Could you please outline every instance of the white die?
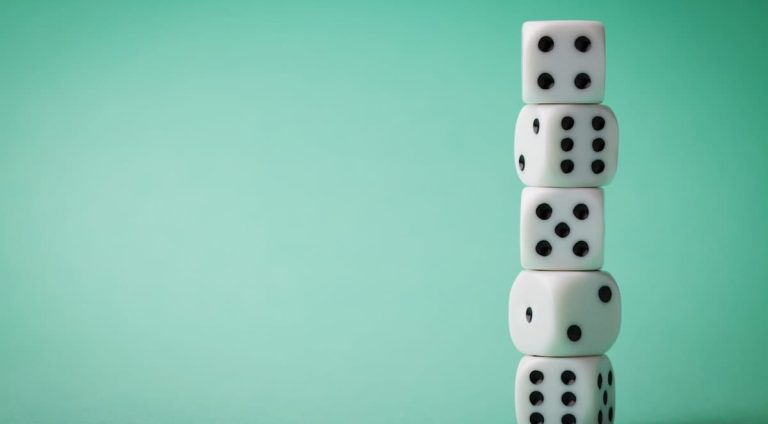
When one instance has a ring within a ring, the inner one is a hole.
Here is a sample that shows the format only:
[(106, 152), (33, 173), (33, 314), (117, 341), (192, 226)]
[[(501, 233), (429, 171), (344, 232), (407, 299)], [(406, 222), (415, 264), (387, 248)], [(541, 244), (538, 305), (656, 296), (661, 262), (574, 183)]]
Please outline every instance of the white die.
[(522, 76), (523, 84), (522, 88), (523, 102), (528, 103), (600, 103), (604, 97), (605, 75), (605, 35), (603, 23), (595, 21), (531, 21), (523, 23), (522, 32)]
[(604, 354), (613, 344), (618, 336), (621, 322), (621, 296), (617, 285), (610, 274), (600, 271), (587, 272), (579, 271), (521, 271), (510, 290), (508, 315), (510, 336), (517, 350), (525, 354), (551, 357), (597, 355)]
[(569, 358), (553, 358), (524, 356), (518, 366), (515, 388), (516, 416), (519, 424), (547, 424), (551, 423), (574, 424), (609, 424), (614, 422), (615, 414), (615, 381), (611, 362), (607, 356), (593, 356)]
[(598, 187), (609, 183), (615, 174), (617, 166), (618, 150), (618, 126), (615, 116), (609, 107), (599, 105), (528, 105), (522, 108), (516, 123), (514, 148), (517, 161), (517, 174), (525, 185), (544, 187)]
[(604, 238), (603, 191), (599, 188), (554, 188), (528, 187), (523, 189), (521, 199), (521, 209), (520, 250), (522, 267), (526, 269), (547, 270), (596, 270), (602, 268)]

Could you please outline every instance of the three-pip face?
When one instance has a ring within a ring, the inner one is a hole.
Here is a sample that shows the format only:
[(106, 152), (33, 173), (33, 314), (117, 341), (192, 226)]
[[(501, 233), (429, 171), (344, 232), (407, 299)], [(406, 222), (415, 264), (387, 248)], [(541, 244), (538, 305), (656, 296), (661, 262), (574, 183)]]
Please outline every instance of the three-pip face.
[(522, 51), (522, 92), (524, 103), (600, 103), (604, 96), (605, 74), (605, 35), (602, 23), (594, 21), (537, 21), (523, 23), (522, 36), (523, 40)]
[(612, 345), (618, 336), (621, 318), (621, 297), (617, 284), (610, 274), (602, 271), (586, 272), (522, 271), (516, 279), (510, 291), (509, 302), (509, 331), (515, 347), (524, 354), (542, 356), (579, 356), (604, 354)]

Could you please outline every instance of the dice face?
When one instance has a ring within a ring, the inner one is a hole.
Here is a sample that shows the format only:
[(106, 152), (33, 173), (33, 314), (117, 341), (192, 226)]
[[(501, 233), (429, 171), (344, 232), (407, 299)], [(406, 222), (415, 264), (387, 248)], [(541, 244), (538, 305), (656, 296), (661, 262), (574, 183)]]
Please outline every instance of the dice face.
[(618, 155), (618, 126), (615, 116), (610, 108), (600, 105), (526, 105), (521, 111), (517, 120), (515, 132), (515, 156), (517, 160), (517, 174), (525, 185), (537, 187), (596, 187), (608, 184), (615, 175)]
[(596, 270), (601, 268), (603, 264), (604, 223), (603, 206), (603, 190), (598, 188), (554, 188), (528, 187), (523, 189), (521, 201), (521, 242), (520, 247), (522, 267), (526, 269), (543, 270)]
[(609, 424), (614, 422), (615, 414), (615, 378), (610, 360), (605, 356), (594, 356), (570, 358), (553, 358), (524, 356), (519, 363), (516, 377), (515, 394), (517, 422), (521, 424), (539, 424), (552, 423), (575, 424)]
[(600, 103), (604, 96), (605, 74), (605, 35), (602, 23), (594, 21), (532, 21), (523, 23), (522, 34), (522, 56), (523, 102), (528, 103)]
[(548, 356), (552, 357), (596, 355), (604, 354), (613, 344), (618, 336), (621, 320), (621, 297), (617, 284), (610, 274), (600, 271), (585, 272), (581, 271), (521, 271), (510, 290), (508, 315), (510, 335), (517, 350), (527, 355)]

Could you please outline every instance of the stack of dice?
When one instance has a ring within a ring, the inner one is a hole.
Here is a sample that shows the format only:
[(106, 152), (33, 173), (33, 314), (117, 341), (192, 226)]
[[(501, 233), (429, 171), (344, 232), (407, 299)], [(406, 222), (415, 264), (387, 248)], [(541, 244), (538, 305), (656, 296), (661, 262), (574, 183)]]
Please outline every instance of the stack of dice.
[(600, 424), (613, 422), (615, 413), (615, 382), (611, 362), (605, 354), (618, 336), (621, 312), (620, 292), (612, 276), (600, 270), (603, 264), (604, 216), (603, 186), (615, 175), (618, 153), (618, 130), (615, 116), (609, 108), (600, 104), (604, 97), (605, 63), (605, 35), (602, 23), (593, 21), (536, 21), (523, 24), (522, 70), (524, 106), (517, 119), (514, 144), (518, 175), (525, 185), (521, 199), (521, 262), (523, 269), (511, 288), (509, 303), (509, 327), (514, 346), (525, 355), (519, 363), (515, 384), (516, 416), (519, 424)]

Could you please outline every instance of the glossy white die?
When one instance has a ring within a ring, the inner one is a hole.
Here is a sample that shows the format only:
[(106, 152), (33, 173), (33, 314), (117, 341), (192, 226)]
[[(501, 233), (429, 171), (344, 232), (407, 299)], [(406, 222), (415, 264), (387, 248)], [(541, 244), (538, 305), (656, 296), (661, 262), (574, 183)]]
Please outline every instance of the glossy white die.
[(605, 356), (593, 356), (569, 358), (553, 358), (524, 356), (519, 363), (516, 378), (515, 391), (516, 413), (518, 424), (609, 424), (614, 422), (615, 414), (615, 378), (609, 358)]
[(602, 188), (552, 188), (528, 187), (523, 189), (521, 199), (521, 242), (520, 247), (522, 267), (526, 269), (545, 270), (596, 270), (601, 268), (603, 264), (604, 226), (604, 205)]
[(604, 97), (605, 75), (605, 35), (603, 23), (594, 21), (531, 21), (523, 23), (522, 32), (522, 76), (523, 84), (522, 89), (523, 101), (527, 103), (601, 103)]
[(614, 176), (617, 168), (618, 148), (618, 126), (615, 116), (609, 107), (601, 105), (588, 105), (559, 104), (555, 105), (528, 105), (522, 108), (516, 123), (514, 147), (518, 176), (525, 185), (540, 187), (596, 187), (608, 184)]
[(602, 271), (521, 271), (510, 290), (508, 315), (510, 336), (517, 350), (527, 355), (550, 356), (579, 356), (604, 354), (613, 344), (618, 336), (621, 322), (621, 296), (618, 286), (610, 274)]

